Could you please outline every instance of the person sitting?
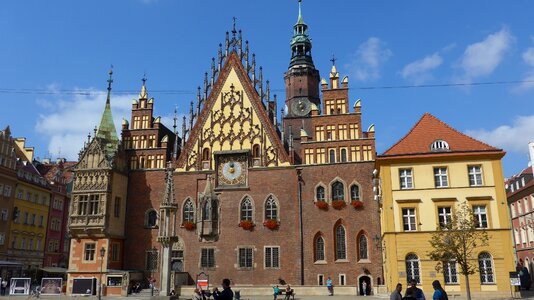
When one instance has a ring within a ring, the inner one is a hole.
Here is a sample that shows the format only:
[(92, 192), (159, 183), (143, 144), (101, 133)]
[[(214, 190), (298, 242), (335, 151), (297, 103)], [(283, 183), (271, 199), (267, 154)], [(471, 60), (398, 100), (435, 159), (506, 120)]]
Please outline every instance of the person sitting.
[(286, 295), (285, 296), (285, 300), (289, 300), (290, 298), (293, 294), (293, 288), (292, 290), (289, 284), (288, 284), (285, 290)]

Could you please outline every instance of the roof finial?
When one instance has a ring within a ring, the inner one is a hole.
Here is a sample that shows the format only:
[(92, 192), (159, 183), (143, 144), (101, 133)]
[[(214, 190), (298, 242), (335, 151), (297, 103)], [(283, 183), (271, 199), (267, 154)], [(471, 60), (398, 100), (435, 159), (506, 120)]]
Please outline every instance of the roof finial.
[(233, 29), (232, 31), (234, 38), (236, 33), (237, 33), (236, 28), (236, 21), (237, 19), (234, 15), (233, 20)]
[(299, 10), (299, 16), (298, 16), (300, 20), (302, 18), (301, 9), (301, 4), (302, 0), (298, 0)]
[(335, 63), (336, 59), (334, 55), (333, 53), (332, 58), (330, 61), (332, 62), (333, 66), (335, 66)]
[(174, 113), (174, 117), (173, 119), (174, 123), (173, 125), (174, 133), (176, 136), (177, 130), (176, 132), (177, 124), (177, 107), (179, 106), (175, 105)]
[(107, 80), (108, 84), (108, 89), (107, 87), (108, 92), (107, 97), (106, 104), (108, 104), (110, 103), (110, 99), (111, 87), (113, 81), (112, 77), (113, 73), (113, 66), (112, 64), (108, 73), (109, 75), (109, 79)]
[(147, 98), (146, 85), (147, 77), (145, 72), (142, 79), (142, 85), (141, 92), (139, 96), (142, 100), (143, 99)]

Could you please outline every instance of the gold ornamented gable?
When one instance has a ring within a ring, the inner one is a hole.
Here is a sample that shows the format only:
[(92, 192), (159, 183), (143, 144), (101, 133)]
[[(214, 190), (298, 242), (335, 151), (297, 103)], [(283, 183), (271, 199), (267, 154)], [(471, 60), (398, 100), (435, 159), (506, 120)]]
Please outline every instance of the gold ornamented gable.
[(248, 151), (251, 159), (251, 166), (266, 167), (289, 165), (288, 155), (283, 147), (277, 131), (269, 118), (264, 105), (260, 99), (236, 54), (232, 53), (222, 71), (212, 92), (202, 110), (199, 118), (193, 129), (192, 133), (178, 162), (178, 169), (187, 171), (200, 170), (216, 170), (214, 154), (226, 151)]

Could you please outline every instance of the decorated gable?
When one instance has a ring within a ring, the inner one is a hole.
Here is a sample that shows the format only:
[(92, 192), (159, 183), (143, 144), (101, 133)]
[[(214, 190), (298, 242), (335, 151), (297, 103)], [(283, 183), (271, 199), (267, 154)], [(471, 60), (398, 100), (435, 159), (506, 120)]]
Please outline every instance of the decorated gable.
[(184, 170), (214, 170), (218, 168), (216, 164), (219, 159), (224, 156), (226, 161), (233, 152), (252, 166), (262, 166), (267, 167), (285, 165), (289, 164), (288, 157), (281, 143), (279, 134), (269, 118), (266, 110), (236, 54), (231, 53), (219, 77), (211, 94), (205, 104), (195, 125), (178, 164), (178, 168)]

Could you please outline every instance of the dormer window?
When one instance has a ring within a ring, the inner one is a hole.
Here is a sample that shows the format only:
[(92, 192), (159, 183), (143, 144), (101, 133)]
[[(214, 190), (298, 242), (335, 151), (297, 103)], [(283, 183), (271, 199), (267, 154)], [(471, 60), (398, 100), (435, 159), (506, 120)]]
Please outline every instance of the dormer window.
[(432, 151), (437, 151), (435, 152), (442, 151), (448, 151), (450, 150), (449, 146), (447, 142), (443, 140), (436, 140), (431, 144), (430, 149)]

